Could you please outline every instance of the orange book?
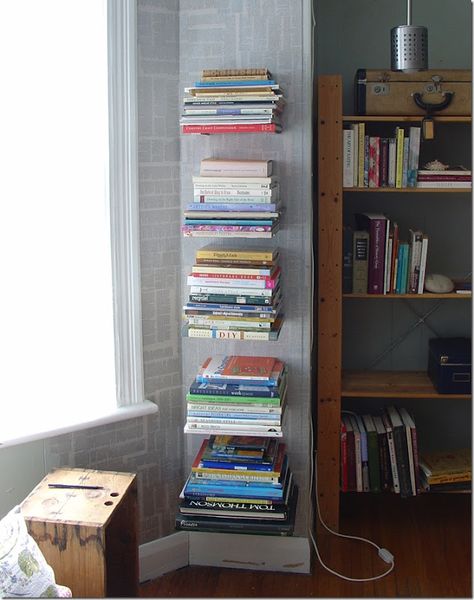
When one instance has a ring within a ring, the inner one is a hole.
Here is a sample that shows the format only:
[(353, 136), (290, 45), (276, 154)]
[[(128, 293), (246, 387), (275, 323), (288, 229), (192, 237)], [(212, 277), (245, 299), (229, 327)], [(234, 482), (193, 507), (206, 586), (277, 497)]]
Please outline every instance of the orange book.
[(229, 355), (231, 356), (217, 356), (208, 358), (202, 366), (198, 376), (198, 380), (203, 382), (210, 381), (217, 383), (221, 381), (225, 383), (240, 383), (276, 385), (283, 371), (284, 367), (283, 363), (274, 357), (242, 356)]

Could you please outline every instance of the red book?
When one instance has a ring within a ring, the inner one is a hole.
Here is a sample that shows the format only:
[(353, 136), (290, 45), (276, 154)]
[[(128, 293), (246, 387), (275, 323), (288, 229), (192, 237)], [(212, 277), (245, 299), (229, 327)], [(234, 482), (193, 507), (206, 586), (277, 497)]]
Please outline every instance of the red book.
[(386, 217), (380, 214), (364, 213), (357, 213), (355, 217), (358, 229), (369, 231), (368, 281), (368, 293), (373, 294), (383, 294), (384, 290), (386, 231)]
[[(249, 380), (257, 384), (269, 385), (272, 380), (276, 380), (282, 372), (284, 367), (283, 363), (274, 357), (242, 356), (231, 355), (229, 356), (221, 356), (209, 357), (203, 364), (199, 373), (199, 379), (202, 381), (208, 381), (217, 383), (219, 381), (230, 383), (236, 380), (243, 384)], [(274, 377), (277, 370), (278, 376)]]
[(281, 126), (274, 123), (251, 123), (247, 124), (239, 123), (234, 124), (220, 124), (186, 125), (182, 125), (182, 134), (189, 134), (196, 133), (203, 134), (234, 133), (279, 133), (281, 130)]

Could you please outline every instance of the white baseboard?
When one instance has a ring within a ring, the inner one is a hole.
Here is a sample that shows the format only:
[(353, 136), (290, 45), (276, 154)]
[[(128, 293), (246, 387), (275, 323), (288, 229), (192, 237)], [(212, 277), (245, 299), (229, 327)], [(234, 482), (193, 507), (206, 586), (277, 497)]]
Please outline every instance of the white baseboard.
[(271, 571), (303, 573), (311, 573), (311, 548), (307, 538), (289, 536), (284, 537), (198, 532), (189, 532), (189, 565), (214, 566), (219, 567)]
[(140, 545), (139, 552), (140, 583), (158, 577), (166, 573), (189, 565), (189, 536), (188, 532), (177, 532), (165, 537)]

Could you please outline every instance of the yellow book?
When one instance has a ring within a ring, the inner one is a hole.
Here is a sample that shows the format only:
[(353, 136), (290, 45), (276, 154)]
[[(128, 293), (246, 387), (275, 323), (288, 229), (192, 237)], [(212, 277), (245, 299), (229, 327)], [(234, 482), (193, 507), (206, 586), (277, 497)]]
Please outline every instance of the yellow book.
[(196, 251), (196, 258), (209, 258), (225, 260), (235, 260), (239, 259), (248, 260), (259, 260), (270, 261), (274, 259), (277, 249), (262, 250), (258, 249), (246, 250), (234, 249), (218, 248), (204, 247)]
[(396, 171), (395, 188), (402, 188), (403, 168), (404, 137), (405, 133), (403, 127), (396, 127)]
[(442, 476), (467, 475), (471, 476), (472, 467), (471, 454), (471, 449), (459, 449), (457, 450), (431, 453), (422, 456), (421, 461), (429, 481)]

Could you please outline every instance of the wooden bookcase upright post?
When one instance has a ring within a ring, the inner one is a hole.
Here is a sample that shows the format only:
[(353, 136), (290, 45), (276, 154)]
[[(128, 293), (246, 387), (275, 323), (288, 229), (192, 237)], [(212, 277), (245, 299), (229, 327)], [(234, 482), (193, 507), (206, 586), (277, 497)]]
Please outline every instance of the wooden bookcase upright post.
[(340, 432), (341, 397), (342, 317), (342, 208), (342, 79), (340, 75), (327, 75), (318, 77), (318, 218), (318, 313), (317, 390), (317, 491), (322, 517), (328, 526), (337, 530), (339, 526)]

